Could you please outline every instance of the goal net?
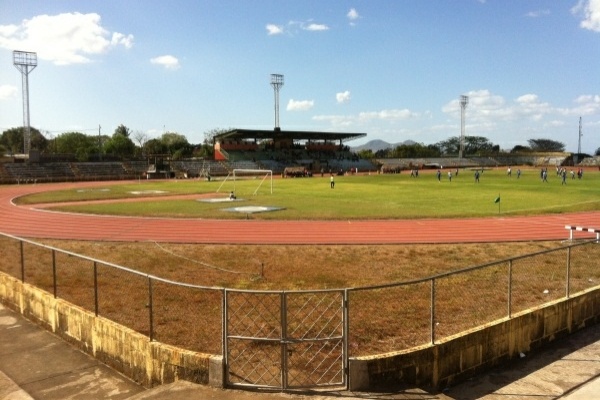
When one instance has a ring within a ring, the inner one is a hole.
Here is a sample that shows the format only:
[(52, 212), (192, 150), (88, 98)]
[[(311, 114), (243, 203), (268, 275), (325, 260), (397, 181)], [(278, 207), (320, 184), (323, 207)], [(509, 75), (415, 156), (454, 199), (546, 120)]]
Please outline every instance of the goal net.
[(258, 181), (256, 187), (252, 186), (254, 189), (253, 195), (256, 195), (261, 187), (265, 181), (269, 182), (266, 184), (270, 186), (270, 193), (273, 194), (273, 177), (272, 170), (254, 169), (233, 169), (232, 174), (228, 174), (221, 186), (228, 180), (233, 180), (233, 190), (236, 194), (236, 182), (238, 183), (243, 180), (253, 180)]

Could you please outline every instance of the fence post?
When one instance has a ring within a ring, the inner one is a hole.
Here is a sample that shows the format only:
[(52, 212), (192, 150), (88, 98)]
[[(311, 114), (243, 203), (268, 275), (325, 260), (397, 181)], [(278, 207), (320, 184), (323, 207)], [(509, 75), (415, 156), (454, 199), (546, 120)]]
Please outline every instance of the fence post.
[(287, 299), (286, 292), (280, 292), (280, 307), (281, 329), (281, 380), (283, 389), (288, 389), (287, 374), (287, 364), (288, 356), (287, 352), (288, 348), (287, 341)]
[(430, 308), (431, 312), (430, 317), (430, 335), (431, 345), (435, 344), (435, 278), (431, 278), (431, 292), (430, 303), (431, 301)]
[(567, 247), (567, 255), (566, 276), (566, 298), (568, 299), (570, 296), (570, 277), (571, 257), (571, 252), (572, 246)]
[(508, 318), (511, 318), (512, 310), (512, 267), (513, 259), (509, 260), (508, 269), (508, 291), (507, 312)]
[(24, 254), (23, 241), (20, 241), (20, 252), (21, 270), (21, 277), (22, 283), (25, 283), (25, 271), (24, 258)]
[(228, 352), (228, 292), (226, 288), (223, 288), (222, 291), (222, 339), (223, 373), (224, 378), (222, 383), (227, 386), (229, 379)]
[(148, 306), (149, 312), (149, 339), (151, 342), (154, 340), (153, 327), (153, 295), (152, 284), (152, 280), (151, 276), (148, 276), (148, 280), (149, 300)]
[(343, 343), (343, 357), (344, 371), (345, 375), (344, 378), (344, 382), (347, 389), (349, 386), (349, 356), (350, 358), (349, 349), (349, 345), (348, 345), (350, 333), (349, 308), (350, 304), (349, 297), (349, 291), (347, 288), (343, 290)]
[(93, 263), (94, 283), (94, 295), (95, 313), (96, 318), (99, 314), (99, 310), (98, 291), (97, 268), (97, 263), (95, 260)]
[(57, 283), (56, 264), (56, 257), (55, 250), (52, 250), (52, 261), (53, 281), (53, 292), (54, 298), (57, 298)]

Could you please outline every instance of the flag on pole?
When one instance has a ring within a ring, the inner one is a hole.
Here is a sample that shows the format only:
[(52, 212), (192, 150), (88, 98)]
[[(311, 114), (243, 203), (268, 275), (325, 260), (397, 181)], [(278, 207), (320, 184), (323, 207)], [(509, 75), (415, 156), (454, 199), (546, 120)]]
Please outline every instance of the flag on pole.
[(499, 196), (495, 199), (494, 203), (500, 203), (500, 196)]

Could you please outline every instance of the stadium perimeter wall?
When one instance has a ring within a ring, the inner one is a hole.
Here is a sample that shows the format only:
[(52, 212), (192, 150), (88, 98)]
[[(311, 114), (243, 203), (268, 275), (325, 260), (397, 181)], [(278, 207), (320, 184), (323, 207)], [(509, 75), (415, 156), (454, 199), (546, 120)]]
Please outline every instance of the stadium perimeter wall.
[(430, 345), (423, 346), (400, 352), (373, 356), (349, 359), (350, 390), (361, 390), (405, 383), (412, 385), (432, 387), (442, 389), (456, 382), (464, 381), (484, 371), (518, 358), (547, 344), (584, 328), (600, 322), (600, 286), (569, 298), (555, 301), (540, 307), (529, 309), (512, 316), (486, 325), (481, 328), (461, 333)]
[[(508, 362), (569, 334), (600, 322), (600, 287), (595, 287), (572, 297), (551, 302), (541, 307), (533, 308), (512, 316), (448, 338), (431, 345), (427, 345), (400, 352), (374, 356), (351, 358), (349, 368), (350, 389), (357, 391), (383, 387), (400, 383), (440, 389), (467, 379), (493, 367)], [(148, 341), (148, 337), (53, 296), (47, 292), (0, 272), (0, 301), (118, 371), (147, 387), (173, 382), (180, 379), (222, 388), (224, 381), (222, 357), (190, 351), (153, 341)]]
[(68, 342), (146, 387), (169, 383), (182, 379), (196, 383), (220, 387), (223, 383), (222, 357), (186, 350), (154, 341), (149, 341), (148, 337), (63, 300), (54, 297), (49, 293), (31, 285), (22, 282), (0, 271), (0, 302), (57, 335)]

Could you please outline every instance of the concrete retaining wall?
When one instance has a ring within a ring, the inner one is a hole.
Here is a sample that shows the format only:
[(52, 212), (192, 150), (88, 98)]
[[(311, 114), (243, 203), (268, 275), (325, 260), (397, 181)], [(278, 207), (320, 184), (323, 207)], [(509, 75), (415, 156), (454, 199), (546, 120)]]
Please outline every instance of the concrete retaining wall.
[(505, 319), (491, 323), (481, 328), (450, 337), (431, 345), (424, 346), (396, 353), (350, 359), (350, 390), (363, 390), (403, 383), (440, 389), (473, 376), (509, 360), (520, 357), (521, 352), (525, 354), (548, 343), (588, 326), (600, 322), (600, 287), (583, 293), (514, 315), (512, 319)]
[[(534, 350), (552, 341), (600, 321), (600, 287), (566, 299), (553, 302), (467, 332), (424, 346), (395, 353), (350, 359), (350, 390), (365, 390), (403, 383), (440, 389), (459, 381), (463, 381), (481, 372)], [(60, 299), (56, 299), (49, 293), (0, 272), (0, 301), (107, 364), (145, 386), (168, 383), (181, 379), (222, 387), (224, 380), (223, 360), (220, 356), (192, 352), (158, 342), (150, 342), (148, 337)]]
[(26, 284), (4, 273), (0, 273), (0, 301), (31, 320), (33, 320), (64, 339), (141, 384), (148, 387), (173, 382), (179, 379), (183, 379), (197, 383), (223, 386), (222, 357), (185, 350), (158, 342), (151, 342), (148, 337), (102, 317), (96, 317), (93, 313), (60, 299), (56, 299), (50, 294), (33, 286)]

